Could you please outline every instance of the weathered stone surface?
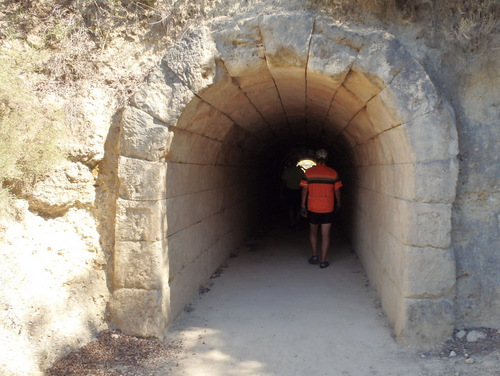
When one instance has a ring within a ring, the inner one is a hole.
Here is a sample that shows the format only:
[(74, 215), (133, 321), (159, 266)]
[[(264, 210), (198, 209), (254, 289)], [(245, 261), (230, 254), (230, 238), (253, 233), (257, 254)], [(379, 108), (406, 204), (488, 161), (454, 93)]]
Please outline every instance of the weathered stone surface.
[(167, 173), (167, 164), (163, 162), (152, 162), (140, 160), (132, 158), (120, 157), (118, 163), (118, 179), (120, 183), (119, 190), (120, 198), (127, 200), (157, 200), (166, 199), (167, 183), (166, 179)]
[(425, 114), (436, 110), (439, 102), (435, 88), (421, 65), (414, 60), (399, 74), (378, 94), (381, 105), (377, 106), (378, 110), (385, 112), (384, 116), (379, 116), (389, 121), (391, 127), (406, 123)]
[(361, 101), (366, 104), (368, 101), (380, 93), (381, 89), (378, 85), (374, 83), (368, 78), (363, 74), (357, 72), (351, 69), (343, 84), (346, 88), (356, 96)]
[(444, 108), (422, 115), (403, 125), (408, 136), (408, 139), (412, 146), (414, 158), (420, 162), (436, 160), (446, 160), (457, 157), (458, 151), (458, 138), (455, 125), (454, 115), (448, 108)]
[(176, 273), (180, 272), (196, 259), (201, 253), (205, 252), (213, 246), (219, 238), (222, 238), (224, 233), (223, 218), (222, 214), (217, 214), (193, 224), (189, 227), (175, 233), (168, 238), (169, 246), (169, 263), (172, 276)]
[(177, 43), (171, 48), (167, 52), (164, 56), (162, 61), (174, 74), (177, 77), (195, 93), (215, 83), (216, 73), (216, 59), (218, 52), (212, 36), (209, 29), (205, 27), (201, 27), (192, 31), (188, 36)]
[(79, 162), (75, 163), (67, 161), (55, 168), (49, 175), (45, 176), (35, 183), (32, 188), (23, 192), (22, 196), (29, 200), (31, 209), (39, 212), (45, 215), (54, 216), (61, 215), (73, 206), (89, 206), (93, 205), (96, 195), (94, 187), (95, 181), (95, 177), (90, 169), (86, 166)]
[(453, 159), (424, 163), (418, 163), (414, 164), (415, 170), (415, 181), (426, 181), (426, 184), (415, 184), (415, 192), (414, 201), (433, 202), (451, 203), (455, 200), (456, 194), (456, 187), (458, 172), (458, 162), (454, 157)]
[(167, 196), (172, 197), (213, 189), (221, 189), (227, 182), (224, 177), (227, 167), (210, 165), (190, 164), (169, 162), (167, 169), (167, 181), (169, 182)]
[(154, 117), (169, 125), (174, 125), (181, 114), (184, 108), (194, 96), (193, 92), (183, 83), (167, 67), (157, 66), (148, 76), (146, 81), (131, 99), (133, 105)]
[(311, 14), (305, 14), (272, 15), (263, 17), (260, 27), (268, 65), (272, 68), (271, 71), (281, 68), (296, 67), (303, 69), (306, 65), (308, 54), (309, 39), (311, 38), (314, 19)]
[(206, 191), (198, 192), (188, 195), (178, 196), (167, 199), (168, 233), (170, 235), (193, 224), (205, 219), (217, 213), (221, 210), (225, 192), (222, 190), (208, 190)]
[(167, 229), (166, 204), (166, 200), (152, 201), (134, 201), (119, 199), (117, 201), (116, 225), (115, 234), (117, 241), (150, 241), (155, 242), (166, 238)]
[[(261, 115), (266, 123), (278, 134), (283, 133), (288, 129), (283, 126), (287, 122), (275, 83), (268, 69), (259, 25), (261, 18), (251, 18), (236, 23), (221, 31), (215, 33), (214, 38), (225, 66), (230, 76), (235, 78), (237, 83)], [(235, 44), (239, 47), (234, 48)]]
[(308, 47), (313, 25), (313, 18), (307, 14), (294, 14), (290, 15), (276, 15), (264, 17), (261, 25), (261, 29), (268, 67), (273, 77), (281, 99), (288, 120), (294, 132), (298, 133), (302, 131), (306, 103), (305, 96), (306, 91), (305, 80), (305, 70), (308, 54)]
[(330, 110), (327, 115), (327, 121), (330, 127), (335, 128), (334, 134), (340, 133), (345, 128), (349, 122), (364, 105), (364, 104), (357, 96), (342, 85), (338, 88), (331, 104)]
[(357, 51), (343, 45), (334, 42), (321, 35), (313, 35), (311, 39), (307, 69), (307, 103), (308, 115), (312, 123), (317, 122), (322, 124), (329, 109), (333, 97), (338, 87), (341, 85), (349, 71), (350, 67), (356, 56)]
[(407, 208), (408, 212), (409, 222), (408, 231), (404, 240), (410, 244), (422, 247), (432, 247), (448, 249), (450, 245), (451, 219), (451, 204), (431, 204), (411, 203), (411, 208)]
[(113, 292), (112, 299), (110, 305), (110, 312), (116, 325), (120, 328), (121, 331), (129, 335), (144, 337), (161, 337), (166, 324), (164, 314), (162, 307), (164, 298), (160, 290), (126, 289), (119, 289)]
[(268, 138), (271, 134), (270, 128), (245, 94), (228, 74), (222, 64), (217, 64), (217, 70), (218, 74), (217, 83), (204, 90), (200, 90), (198, 94), (201, 98), (227, 116), (239, 126), (251, 134), (261, 139)]
[(440, 341), (444, 338), (448, 338), (452, 335), (455, 322), (453, 303), (446, 299), (404, 299), (404, 313), (401, 317), (402, 319), (395, 329), (399, 340), (404, 344), (419, 343), (434, 343)]
[(188, 105), (183, 112), (176, 125), (177, 128), (184, 129), (189, 132), (205, 136), (212, 139), (222, 141), (234, 125), (233, 120), (227, 116), (227, 114), (221, 112), (206, 102), (197, 97), (195, 97)]
[(127, 157), (142, 159), (153, 161), (157, 161), (165, 157), (168, 151), (172, 135), (168, 128), (164, 124), (160, 123), (151, 116), (140, 110), (133, 107), (126, 107), (122, 116), (122, 128), (119, 145), (121, 155)]
[(168, 160), (174, 162), (205, 164), (214, 164), (222, 146), (222, 142), (203, 136), (187, 132), (181, 129), (173, 129), (172, 143), (167, 156)]
[(124, 242), (120, 241), (115, 243), (114, 266), (113, 285), (115, 289), (126, 288), (152, 290), (161, 290), (163, 285), (169, 280), (163, 276), (168, 275), (168, 264), (166, 261), (166, 250), (162, 241), (154, 242), (129, 242), (131, 241)]
[(407, 67), (412, 62), (412, 57), (409, 53), (395, 37), (387, 33), (379, 32), (372, 32), (365, 41), (356, 59), (353, 64), (352, 69), (365, 77), (373, 84), (381, 90), (389, 84), (393, 79), (397, 75)]
[(456, 267), (454, 255), (451, 249), (407, 247), (405, 258), (406, 263), (405, 267), (407, 282), (403, 284), (402, 291), (405, 298), (422, 299), (434, 299), (441, 298), (453, 301), (455, 296), (456, 278)]
[(366, 142), (376, 136), (377, 134), (369, 118), (365, 109), (361, 109), (351, 120), (345, 129), (343, 133), (344, 137), (346, 137), (351, 145), (357, 145), (362, 144)]

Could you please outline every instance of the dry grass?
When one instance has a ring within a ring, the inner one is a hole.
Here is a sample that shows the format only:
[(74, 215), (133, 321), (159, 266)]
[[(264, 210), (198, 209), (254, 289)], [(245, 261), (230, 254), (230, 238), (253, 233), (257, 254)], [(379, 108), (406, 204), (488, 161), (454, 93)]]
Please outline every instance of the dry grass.
[[(471, 55), (479, 52), (483, 53), (492, 50), (497, 52), (500, 44), (500, 0), (443, 0), (439, 1), (427, 0), (309, 0), (309, 5), (313, 7), (319, 7), (328, 12), (356, 18), (362, 18), (370, 15), (382, 21), (417, 22), (431, 29), (433, 35), (444, 35), (447, 41), (452, 44), (452, 48), (456, 48), (463, 53)], [(492, 54), (486, 54), (490, 57), (497, 56)]]

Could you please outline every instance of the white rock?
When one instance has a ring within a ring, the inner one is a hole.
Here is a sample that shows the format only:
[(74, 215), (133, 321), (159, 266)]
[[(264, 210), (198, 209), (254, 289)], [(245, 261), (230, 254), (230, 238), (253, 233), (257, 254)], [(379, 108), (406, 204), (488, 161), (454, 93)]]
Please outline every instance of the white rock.
[(472, 358), (467, 358), (465, 362), (467, 364), (474, 364), (475, 362), (476, 361)]
[(449, 355), (449, 358), (453, 358), (457, 356), (457, 355), (455, 351), (451, 351)]
[(467, 336), (467, 341), (470, 342), (476, 342), (479, 340), (484, 339), (486, 338), (486, 334), (480, 331), (474, 330), (470, 332), (469, 332)]
[(457, 339), (461, 339), (467, 335), (465, 334), (467, 334), (465, 330), (460, 330), (460, 331), (456, 333), (456, 337)]

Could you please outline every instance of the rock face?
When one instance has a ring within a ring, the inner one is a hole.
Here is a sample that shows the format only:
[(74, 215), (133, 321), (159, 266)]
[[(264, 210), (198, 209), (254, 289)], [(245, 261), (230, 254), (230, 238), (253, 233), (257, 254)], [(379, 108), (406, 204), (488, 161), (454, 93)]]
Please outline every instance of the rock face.
[(261, 217), (266, 194), (269, 160), (283, 156), (301, 144), (301, 156), (308, 157), (308, 149), (328, 148), (344, 180), (344, 224), (351, 241), (379, 295), (400, 342), (435, 342), (447, 338), (455, 327), (499, 326), (500, 296), (498, 245), (500, 240), (498, 178), (500, 174), (497, 146), (500, 140), (499, 63), (488, 72), (480, 66), (462, 76), (447, 63), (451, 60), (411, 28), (401, 30), (389, 23), (375, 27), (324, 17), (320, 10), (304, 11), (292, 1), (282, 6), (277, 2), (270, 2), (260, 16), (257, 11), (209, 20), (167, 50), (125, 107), (117, 112), (116, 101), (105, 88), (89, 88), (83, 101), (85, 127), (75, 127), (68, 148), (71, 160), (34, 187), (17, 206), (17, 224), (2, 222), (1, 303), (6, 309), (0, 312), (0, 331), (5, 338), (0, 373), (8, 375), (38, 374), (60, 355), (89, 341), (96, 331), (115, 325), (130, 335), (161, 338), (163, 331), (234, 248), (238, 246)]

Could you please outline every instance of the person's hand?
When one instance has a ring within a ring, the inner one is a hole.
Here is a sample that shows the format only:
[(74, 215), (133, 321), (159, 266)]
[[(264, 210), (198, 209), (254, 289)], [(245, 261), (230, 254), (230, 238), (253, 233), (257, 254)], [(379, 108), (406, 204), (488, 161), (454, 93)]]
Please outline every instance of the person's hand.
[(301, 206), (301, 216), (305, 218), (307, 218), (307, 210), (305, 206)]
[(341, 209), (341, 204), (336, 202), (335, 204), (334, 211), (334, 212), (339, 213)]

